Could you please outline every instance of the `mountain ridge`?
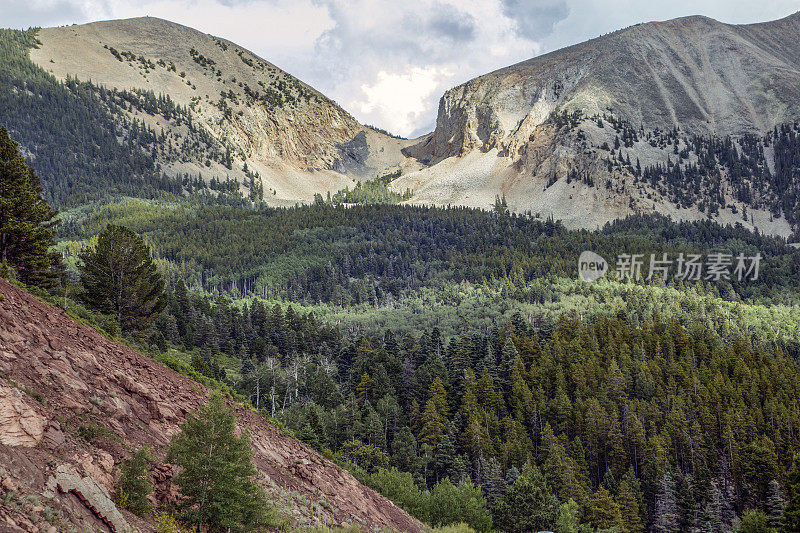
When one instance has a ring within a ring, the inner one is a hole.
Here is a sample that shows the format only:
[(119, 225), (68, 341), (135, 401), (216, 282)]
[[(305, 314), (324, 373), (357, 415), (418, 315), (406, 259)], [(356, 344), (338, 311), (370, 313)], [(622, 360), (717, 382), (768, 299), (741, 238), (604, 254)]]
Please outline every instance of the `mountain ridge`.
[[(800, 114), (800, 12), (777, 21), (735, 26), (699, 16), (640, 24), (485, 74), (447, 91), (441, 98), (435, 131), (416, 140), (397, 139), (363, 125), (324, 95), (236, 44), (162, 19), (142, 18), (39, 30), (40, 44), (29, 49), (33, 62), (70, 88), (73, 76), (94, 82), (88, 92), (106, 108), (135, 151), (148, 157), (168, 190), (179, 195), (237, 193), (253, 201), (285, 206), (310, 202), (365, 180), (402, 171), (388, 186), (414, 204), (459, 205), (489, 209), (504, 195), (511, 211), (562, 220), (568, 227), (596, 228), (627, 215), (656, 212), (681, 220), (711, 219), (789, 238), (800, 229), (800, 186), (794, 161), (800, 160), (795, 140)], [(39, 156), (35, 138), (22, 143), (34, 161)], [(12, 99), (24, 98), (24, 80), (12, 89)], [(125, 193), (136, 195), (136, 181), (125, 184)], [(160, 102), (163, 94), (178, 112)]]
[(237, 180), (244, 195), (250, 183), (262, 188), (264, 201), (275, 204), (311, 201), (316, 193), (334, 192), (399, 165), (406, 159), (399, 152), (408, 141), (396, 139), (358, 123), (349, 113), (314, 88), (235, 43), (163, 19), (144, 17), (38, 30), (37, 38), (41, 44), (30, 50), (30, 58), (36, 65), (63, 81), (74, 78), (109, 91), (164, 94), (191, 115), (191, 130), (157, 110), (137, 108), (132, 101), (108, 104), (113, 114), (152, 129), (160, 141), (151, 149), (162, 173), (170, 177), (187, 175), (194, 179)]

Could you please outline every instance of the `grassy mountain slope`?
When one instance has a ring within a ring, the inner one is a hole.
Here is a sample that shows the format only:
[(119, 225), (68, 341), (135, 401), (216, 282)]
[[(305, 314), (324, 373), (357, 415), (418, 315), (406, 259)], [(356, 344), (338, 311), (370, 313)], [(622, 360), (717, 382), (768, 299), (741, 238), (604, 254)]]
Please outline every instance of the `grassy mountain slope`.
[(233, 192), (275, 204), (312, 200), (314, 193), (334, 192), (354, 183), (354, 179), (371, 178), (406, 159), (399, 152), (407, 142), (362, 126), (330, 99), (285, 72), (235, 44), (168, 21), (144, 18), (22, 32), (5, 30), (2, 35), (5, 68), (0, 84), (0, 97), (5, 101), (0, 119), (21, 142), (56, 202), (63, 205), (95, 200), (103, 194), (121, 192), (149, 197), (161, 190), (171, 194)]

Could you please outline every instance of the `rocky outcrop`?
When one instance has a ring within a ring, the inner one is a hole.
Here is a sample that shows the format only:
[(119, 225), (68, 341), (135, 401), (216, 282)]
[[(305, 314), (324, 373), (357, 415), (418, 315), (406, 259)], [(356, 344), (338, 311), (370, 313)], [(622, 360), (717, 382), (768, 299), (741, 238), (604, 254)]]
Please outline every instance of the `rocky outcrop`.
[[(200, 406), (209, 393), (204, 387), (70, 319), (63, 311), (50, 306), (0, 279), (0, 374), (14, 380), (16, 387), (4, 384), (0, 390), (1, 433), (15, 435), (0, 444), (0, 475), (5, 468), (20, 483), (26, 484), (26, 491), (50, 498), (48, 504), (67, 516), (78, 529), (100, 530), (107, 519), (118, 532), (121, 526), (106, 500), (113, 487), (114, 466), (127, 456), (128, 450), (147, 443), (157, 456), (163, 456), (171, 436), (177, 432), (187, 413)], [(252, 411), (236, 405), (240, 427), (249, 429), (254, 450), (254, 462), (266, 487), (285, 505), (296, 508), (292, 517), (297, 524), (361, 524), (366, 527), (418, 532), (422, 525), (385, 498), (366, 488), (345, 471), (296, 440), (285, 436)], [(155, 463), (151, 471), (159, 502), (175, 501), (172, 466)], [(131, 525), (145, 530), (153, 527), (126, 512), (121, 515)], [(62, 488), (55, 491), (52, 480)]]
[(33, 404), (33, 400), (18, 389), (4, 381), (0, 381), (0, 445), (33, 447), (40, 443), (48, 425), (47, 418), (40, 413)]
[(517, 135), (526, 137), (555, 110), (578, 111), (590, 116), (610, 112), (636, 127), (668, 129), (676, 128), (696, 134), (737, 135), (769, 131), (777, 125), (800, 117), (800, 43), (796, 38), (800, 31), (799, 13), (784, 19), (764, 24), (727, 25), (705, 17), (691, 17), (638, 25), (508, 67), (472, 80), (447, 92), (441, 99), (431, 150), (436, 157), (456, 156), (475, 148), (488, 149)]
[(54, 474), (48, 481), (47, 488), (51, 495), (54, 490), (75, 495), (81, 503), (89, 509), (98, 519), (103, 524), (113, 533), (135, 531), (127, 522), (115, 505), (106, 489), (89, 476), (81, 476), (72, 465), (62, 465), (57, 467)]

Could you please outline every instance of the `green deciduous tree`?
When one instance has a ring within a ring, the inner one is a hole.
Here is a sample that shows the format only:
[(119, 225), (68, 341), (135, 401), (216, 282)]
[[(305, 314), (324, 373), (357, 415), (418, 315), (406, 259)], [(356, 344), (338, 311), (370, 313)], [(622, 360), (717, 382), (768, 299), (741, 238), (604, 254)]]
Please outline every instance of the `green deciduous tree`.
[(152, 492), (153, 487), (147, 467), (152, 459), (148, 446), (144, 445), (131, 452), (131, 456), (122, 462), (120, 468), (120, 478), (117, 490), (117, 505), (125, 508), (136, 514), (141, 515), (150, 511), (152, 507), (147, 496)]
[(248, 531), (263, 526), (270, 525), (269, 508), (264, 490), (254, 479), (258, 471), (253, 464), (249, 433), (245, 429), (240, 436), (236, 436), (236, 418), (232, 410), (227, 407), (221, 394), (213, 394), (207, 403), (197, 411), (189, 414), (179, 433), (175, 435), (170, 443), (167, 460), (180, 468), (174, 479), (183, 498), (179, 506), (185, 521), (201, 529), (205, 527), (211, 530)]
[(38, 178), (19, 152), (17, 143), (12, 140), (5, 128), (0, 127), (0, 262), (15, 271), (16, 275), (25, 282), (41, 285), (50, 285), (53, 277), (47, 275), (50, 267), (59, 262), (59, 257), (49, 251), (53, 243), (56, 212), (51, 209), (43, 197), (43, 191)]
[(465, 522), (476, 531), (490, 531), (492, 523), (491, 515), (486, 509), (486, 502), (479, 488), (475, 486), (468, 480), (463, 481), (456, 485), (450, 482), (449, 478), (445, 478), (434, 485), (430, 492), (428, 512), (428, 522), (434, 526), (443, 526), (461, 522)]
[(573, 499), (569, 499), (568, 501), (560, 505), (557, 519), (554, 528), (556, 533), (590, 533), (594, 530), (590, 525), (581, 523), (580, 518), (580, 506)]
[(739, 533), (766, 533), (769, 531), (767, 523), (767, 517), (765, 513), (759, 510), (752, 510), (746, 512), (743, 516), (736, 531)]
[(110, 224), (99, 234), (96, 247), (84, 250), (80, 255), (81, 263), (80, 267), (83, 286), (82, 300), (91, 308), (101, 312), (114, 315), (123, 331), (127, 332), (144, 329), (163, 309), (166, 302), (163, 292), (164, 284), (146, 245), (134, 232), (124, 227)]

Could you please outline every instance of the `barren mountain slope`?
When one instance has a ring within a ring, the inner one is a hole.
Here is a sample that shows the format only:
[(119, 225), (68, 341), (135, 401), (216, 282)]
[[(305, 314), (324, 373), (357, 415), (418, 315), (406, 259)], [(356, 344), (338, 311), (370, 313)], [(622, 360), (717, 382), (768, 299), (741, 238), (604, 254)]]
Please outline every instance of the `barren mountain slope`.
[(161, 19), (145, 17), (39, 30), (37, 37), (42, 45), (31, 51), (30, 57), (39, 66), (62, 80), (70, 76), (111, 89), (131, 91), (152, 91), (156, 97), (163, 94), (190, 111), (196, 132), (190, 132), (185, 124), (165, 116), (157, 110), (122, 104), (128, 116), (137, 119), (160, 135), (159, 161), (167, 175), (185, 174), (223, 180), (229, 177), (248, 183), (246, 172), (257, 173), (263, 184), (265, 200), (278, 203), (312, 199), (314, 193), (343, 188), (359, 178), (370, 178), (405, 159), (399, 151), (407, 143), (362, 126), (349, 114), (316, 90), (234, 43)]
[[(512, 209), (556, 216), (576, 226), (593, 226), (629, 213), (654, 210), (686, 218), (706, 217), (708, 213), (653, 185), (634, 187), (631, 173), (604, 160), (622, 157), (644, 166), (678, 161), (676, 146), (689, 149), (685, 162), (694, 164), (701, 155), (691, 143), (695, 135), (706, 139), (768, 134), (774, 127), (800, 119), (800, 13), (778, 21), (742, 26), (728, 25), (703, 17), (691, 17), (634, 26), (487, 74), (448, 91), (441, 99), (435, 132), (407, 152), (435, 165), (396, 181), (397, 190), (413, 187), (415, 202), (458, 203), (488, 207), (497, 194), (505, 194)], [(716, 204), (738, 205), (736, 211), (722, 209), (718, 215), (721, 222), (738, 221), (772, 233), (787, 234), (793, 221), (777, 220), (781, 209), (770, 209), (776, 190), (759, 192), (759, 199), (751, 201), (728, 183), (724, 168)], [(595, 187), (579, 182), (558, 183), (570, 174), (592, 175)], [(475, 152), (489, 154), (496, 153), (478, 169), (471, 163)], [(636, 136), (619, 149), (614, 141), (628, 130)], [(741, 216), (742, 206), (749, 205), (752, 219)], [(773, 165), (768, 149), (761, 164)], [(603, 142), (616, 149), (602, 150)]]
[[(131, 447), (147, 443), (162, 458), (167, 444), (186, 415), (203, 401), (208, 390), (130, 349), (114, 343), (7, 282), (0, 279), (0, 376), (0, 456), (0, 531), (46, 531), (51, 523), (61, 529), (122, 531), (128, 524), (149, 532), (154, 526), (114, 507), (107, 495), (113, 490), (115, 467)], [(264, 483), (282, 507), (290, 509), (295, 523), (353, 523), (404, 531), (419, 531), (422, 525), (389, 501), (361, 485), (352, 476), (299, 442), (283, 435), (250, 410), (237, 407), (241, 427), (249, 428), (255, 453), (254, 460)], [(167, 501), (175, 496), (172, 466), (158, 463), (151, 468), (158, 500)]]

